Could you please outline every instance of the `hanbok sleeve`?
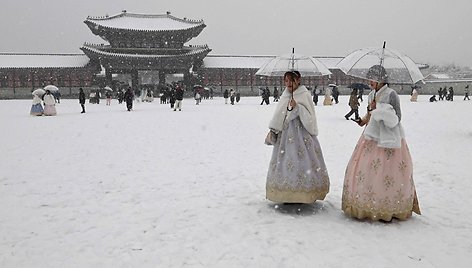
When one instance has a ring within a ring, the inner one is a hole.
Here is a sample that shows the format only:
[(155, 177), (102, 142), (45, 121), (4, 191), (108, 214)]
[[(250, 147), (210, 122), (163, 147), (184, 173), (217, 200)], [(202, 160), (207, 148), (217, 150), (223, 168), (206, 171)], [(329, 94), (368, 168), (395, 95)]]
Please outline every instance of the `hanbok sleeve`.
[(396, 114), (398, 117), (398, 121), (401, 121), (401, 117), (402, 115), (401, 113), (400, 102), (398, 94), (394, 91), (393, 90), (389, 97), (389, 103), (393, 108), (394, 109)]

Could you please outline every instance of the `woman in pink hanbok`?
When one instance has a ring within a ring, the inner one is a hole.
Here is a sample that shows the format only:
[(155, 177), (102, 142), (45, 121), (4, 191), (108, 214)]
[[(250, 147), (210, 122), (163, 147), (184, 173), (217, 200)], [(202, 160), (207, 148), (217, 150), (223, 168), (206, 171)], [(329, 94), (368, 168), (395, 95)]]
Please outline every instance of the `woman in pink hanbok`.
[(413, 178), (413, 168), (411, 156), (405, 138), (401, 122), (401, 113), (399, 97), (395, 91), (388, 87), (388, 78), (384, 68), (378, 64), (369, 69), (367, 74), (372, 90), (368, 97), (368, 112), (366, 116), (356, 121), (360, 126), (366, 126), (356, 146), (346, 169), (342, 198), (342, 209), (345, 214), (360, 219), (391, 221), (393, 217), (403, 221), (410, 217), (413, 211), (420, 216), (420, 210)]
[(43, 95), (44, 109), (44, 110), (43, 114), (46, 116), (53, 116), (57, 115), (57, 112), (55, 106), (55, 99), (54, 97), (49, 90), (46, 90), (46, 94)]

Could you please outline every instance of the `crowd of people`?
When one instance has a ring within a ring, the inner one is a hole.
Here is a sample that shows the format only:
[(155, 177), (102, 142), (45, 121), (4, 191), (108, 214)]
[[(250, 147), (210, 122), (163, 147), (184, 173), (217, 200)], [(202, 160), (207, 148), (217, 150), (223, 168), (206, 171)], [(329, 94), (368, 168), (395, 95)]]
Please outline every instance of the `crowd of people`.
[[(348, 104), (351, 110), (344, 116), (346, 120), (351, 120), (364, 129), (348, 162), (345, 173), (341, 208), (345, 215), (360, 219), (389, 222), (393, 219), (405, 220), (415, 213), (421, 215), (413, 177), (413, 163), (404, 134), (399, 96), (396, 91), (389, 87), (388, 76), (382, 65), (374, 65), (368, 70), (366, 82), (371, 90), (367, 97), (367, 112), (363, 117), (359, 113), (360, 102), (363, 102), (363, 88), (351, 88)], [(266, 198), (271, 201), (288, 205), (297, 204), (310, 204), (318, 200), (323, 200), (329, 192), (330, 184), (327, 165), (324, 160), (321, 146), (317, 136), (319, 131), (315, 111), (319, 95), (323, 94), (317, 87), (310, 89), (301, 84), (301, 74), (296, 71), (287, 71), (284, 76), (285, 89), (280, 94), (275, 86), (272, 95), (268, 87), (261, 88), (261, 104), (269, 105), (271, 94), (276, 107), (273, 116), (269, 123), (269, 130), (265, 143), (273, 146), (266, 182)], [(34, 94), (30, 115), (57, 115), (55, 105), (58, 101), (51, 91), (47, 90), (42, 94)], [(133, 101), (152, 102), (154, 98), (154, 91), (147, 89), (135, 92), (129, 86), (125, 91), (119, 90), (115, 93), (119, 103), (125, 102), (127, 111), (133, 111)], [(167, 87), (159, 93), (161, 104), (170, 104), (172, 111), (182, 111), (182, 102), (186, 91), (179, 83)], [(337, 85), (324, 88), (323, 105), (331, 105), (339, 103)], [(213, 98), (213, 91), (200, 86), (195, 86), (192, 93), (197, 106), (206, 98)], [(240, 101), (241, 95), (238, 89), (229, 88), (223, 91), (224, 103), (234, 105)], [(439, 99), (453, 101), (453, 87), (439, 89)], [(85, 113), (86, 98), (84, 90), (80, 87), (78, 99), (82, 109), (81, 113)], [(105, 91), (106, 105), (110, 105), (113, 98), (113, 91)], [(417, 101), (419, 92), (413, 87), (410, 101)], [(96, 90), (90, 97), (96, 99), (92, 103), (99, 103), (100, 91)], [(466, 85), (464, 100), (469, 100), (469, 91)], [(429, 101), (437, 101), (434, 94)]]

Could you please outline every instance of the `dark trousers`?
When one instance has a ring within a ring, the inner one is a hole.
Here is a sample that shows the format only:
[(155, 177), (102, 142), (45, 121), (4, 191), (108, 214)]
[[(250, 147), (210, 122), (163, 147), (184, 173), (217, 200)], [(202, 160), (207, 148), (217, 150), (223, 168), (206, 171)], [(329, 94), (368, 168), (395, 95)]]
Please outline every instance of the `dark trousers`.
[(82, 108), (82, 112), (85, 113), (85, 104), (81, 104), (83, 103), (80, 104)]
[(346, 113), (345, 118), (349, 118), (352, 114), (355, 114), (355, 117), (356, 119), (359, 118), (358, 109), (352, 109), (351, 107), (351, 111), (347, 114)]

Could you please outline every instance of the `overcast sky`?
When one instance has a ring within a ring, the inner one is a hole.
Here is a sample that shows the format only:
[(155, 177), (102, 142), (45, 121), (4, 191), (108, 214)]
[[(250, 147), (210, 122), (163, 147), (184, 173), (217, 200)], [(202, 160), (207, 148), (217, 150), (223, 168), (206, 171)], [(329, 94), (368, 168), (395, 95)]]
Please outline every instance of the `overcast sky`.
[(208, 44), (212, 50), (211, 54), (224, 55), (276, 55), (290, 53), (293, 46), (298, 53), (316, 56), (345, 56), (350, 52), (363, 47), (381, 46), (385, 39), (387, 47), (397, 50), (411, 57), (415, 62), (441, 65), (452, 64), (472, 67), (472, 1), (466, 0), (311, 0), (172, 0), (1, 0), (0, 17), (0, 52), (79, 53), (83, 42), (103, 43), (103, 40), (93, 35), (83, 21), (89, 16), (115, 15), (126, 9), (128, 13), (155, 14), (162, 14), (169, 10), (176, 17), (194, 19), (203, 19), (207, 26), (199, 36), (188, 44)]

